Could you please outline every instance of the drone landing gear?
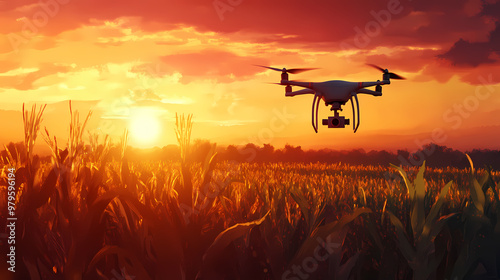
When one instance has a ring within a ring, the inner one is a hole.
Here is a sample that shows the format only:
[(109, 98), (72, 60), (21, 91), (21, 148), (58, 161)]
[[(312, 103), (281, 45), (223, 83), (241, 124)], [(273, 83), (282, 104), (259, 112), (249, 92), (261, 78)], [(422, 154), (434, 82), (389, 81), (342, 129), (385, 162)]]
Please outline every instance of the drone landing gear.
[[(322, 120), (322, 125), (328, 126), (328, 128), (345, 128), (346, 125), (350, 125), (350, 120), (345, 118), (345, 116), (340, 116), (339, 111), (342, 111), (341, 105), (345, 105), (338, 102), (333, 102), (330, 110), (334, 111), (334, 115)], [(354, 100), (352, 97), (350, 98), (353, 111), (353, 128), (355, 134), (359, 126), (360, 121), (359, 112), (359, 102), (356, 94), (353, 94)], [(312, 125), (316, 133), (318, 132), (318, 106), (321, 99), (320, 99), (318, 94), (315, 94), (313, 101), (312, 108)], [(356, 103), (357, 113), (357, 119), (356, 116), (356, 112), (354, 108), (354, 101), (355, 99)]]
[[(354, 133), (356, 132), (359, 126), (360, 122), (360, 118), (359, 101), (356, 93), (354, 93), (351, 97), (350, 99), (352, 107), (353, 115), (353, 127)], [(356, 101), (357, 113), (357, 118), (356, 117), (356, 113), (354, 107), (354, 101), (355, 100)], [(354, 99), (353, 101), (353, 96), (354, 98)], [(357, 119), (357, 123), (356, 122)]]
[[(319, 103), (321, 99), (317, 93), (315, 93), (312, 105), (312, 125), (316, 133), (318, 133), (318, 111)], [(316, 112), (316, 115), (313, 114)], [(316, 111), (315, 109), (316, 107)]]

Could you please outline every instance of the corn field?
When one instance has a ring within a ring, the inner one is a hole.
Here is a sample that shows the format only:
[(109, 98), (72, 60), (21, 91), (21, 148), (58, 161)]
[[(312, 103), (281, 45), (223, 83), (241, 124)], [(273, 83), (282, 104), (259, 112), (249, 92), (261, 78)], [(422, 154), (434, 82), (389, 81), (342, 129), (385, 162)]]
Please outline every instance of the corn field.
[[(329, 164), (226, 162), (218, 160), (214, 145), (201, 162), (187, 160), (190, 148), (191, 116), (178, 116), (175, 130), (183, 159), (179, 162), (154, 161), (130, 162), (125, 152), (128, 134), (124, 133), (119, 146), (122, 152), (119, 160), (110, 159), (107, 154), (114, 144), (91, 134), (89, 143), (84, 142), (83, 137), (90, 113), (81, 121), (77, 112), (71, 111), (70, 134), (67, 147), (63, 150), (47, 129), (41, 129), (44, 107), (28, 111), (23, 108), (26, 154), (10, 153), (3, 159), (0, 180), (0, 225), (3, 231), (8, 225), (8, 193), (12, 191), (9, 178), (15, 178), (15, 272), (9, 271), (7, 239), (2, 239), (0, 279), (106, 279), (110, 280), (131, 279), (291, 279), (500, 279), (500, 238), (499, 171), (475, 168), (472, 161), (469, 169), (433, 169), (422, 166), (410, 168), (395, 166), (354, 166), (343, 164)], [(39, 133), (52, 151), (50, 163), (43, 161), (32, 152)]]

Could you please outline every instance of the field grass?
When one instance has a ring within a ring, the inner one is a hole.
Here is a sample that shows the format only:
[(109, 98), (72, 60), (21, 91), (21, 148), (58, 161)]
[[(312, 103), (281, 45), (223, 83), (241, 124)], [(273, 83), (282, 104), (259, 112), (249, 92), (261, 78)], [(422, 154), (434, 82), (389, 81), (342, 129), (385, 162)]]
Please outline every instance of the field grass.
[[(500, 237), (499, 172), (481, 169), (434, 169), (422, 167), (404, 168), (393, 166), (354, 166), (343, 164), (330, 164), (219, 162), (213, 146), (202, 162), (187, 161), (190, 145), (191, 117), (178, 116), (176, 132), (182, 153), (181, 162), (152, 161), (130, 162), (125, 152), (127, 132), (119, 144), (122, 151), (120, 160), (112, 160), (106, 156), (112, 145), (107, 137), (102, 139), (92, 134), (90, 143), (85, 143), (82, 137), (90, 112), (82, 124), (76, 112), (71, 112), (70, 136), (67, 149), (62, 150), (46, 129), (43, 138), (53, 151), (51, 162), (43, 162), (31, 152), (42, 121), (43, 108), (24, 113), (26, 155), (10, 154), (2, 160), (2, 172), (0, 182), (0, 227), (5, 228), (7, 221), (8, 168), (14, 168), (16, 181), (16, 273), (8, 272), (6, 260), (0, 264), (0, 279), (314, 279), (498, 279), (500, 272)], [(2, 257), (7, 255), (7, 246), (2, 246)]]

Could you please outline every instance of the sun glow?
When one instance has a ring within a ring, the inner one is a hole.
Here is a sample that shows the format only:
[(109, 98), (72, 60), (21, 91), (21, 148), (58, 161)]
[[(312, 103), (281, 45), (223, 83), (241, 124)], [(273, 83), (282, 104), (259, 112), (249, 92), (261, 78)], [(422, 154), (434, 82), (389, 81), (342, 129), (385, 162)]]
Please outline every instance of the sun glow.
[(129, 126), (130, 134), (134, 144), (144, 147), (149, 147), (154, 145), (157, 140), (161, 130), (161, 125), (158, 117), (155, 111), (144, 108), (136, 108), (131, 112)]

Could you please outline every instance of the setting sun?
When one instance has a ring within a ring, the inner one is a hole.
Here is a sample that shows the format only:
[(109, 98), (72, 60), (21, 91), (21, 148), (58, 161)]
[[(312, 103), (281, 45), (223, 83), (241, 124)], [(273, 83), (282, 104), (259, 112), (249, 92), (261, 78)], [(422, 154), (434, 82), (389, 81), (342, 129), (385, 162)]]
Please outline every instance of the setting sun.
[(131, 137), (133, 141), (131, 144), (139, 146), (152, 146), (155, 142), (160, 134), (161, 126), (160, 122), (157, 115), (154, 111), (149, 110), (146, 108), (136, 108), (131, 112), (130, 117), (129, 128)]

